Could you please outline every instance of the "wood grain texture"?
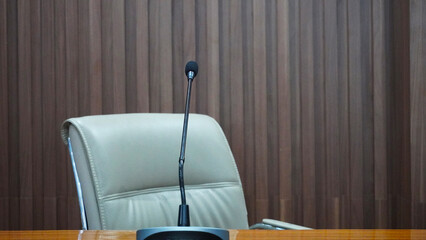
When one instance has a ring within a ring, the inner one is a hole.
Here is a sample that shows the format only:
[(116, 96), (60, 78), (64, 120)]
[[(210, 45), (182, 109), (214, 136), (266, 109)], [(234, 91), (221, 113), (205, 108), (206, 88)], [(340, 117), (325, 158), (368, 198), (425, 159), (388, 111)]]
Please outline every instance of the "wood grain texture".
[[(296, 240), (307, 239), (323, 240), (332, 239), (356, 239), (379, 240), (394, 239), (415, 240), (424, 239), (426, 236), (426, 230), (321, 230), (299, 231), (292, 231), (246, 230), (229, 230), (229, 238), (236, 240), (262, 240), (285, 239), (292, 239)], [(7, 240), (11, 239), (22, 240), (44, 239), (48, 240), (61, 239), (67, 240), (76, 239), (85, 239), (89, 240), (98, 239), (107, 239), (130, 240), (136, 238), (136, 231), (109, 231), (105, 230), (97, 231), (79, 231), (75, 230), (55, 231), (4, 231), (0, 232), (0, 238)]]
[(209, 114), (220, 123), (227, 137), (239, 168), (247, 204), (249, 222), (253, 224), (264, 218), (273, 218), (317, 228), (425, 228), (426, 204), (425, 119), (426, 17), (426, 4), (419, 0), (368, 1), (332, 0), (210, 1), (188, 0), (165, 1), (143, 0), (54, 0), (12, 1), (0, 0), (0, 111), (3, 115), (0, 120), (0, 229), (75, 229), (80, 227), (76, 190), (67, 152), (59, 136), (59, 127), (66, 118), (86, 115), (131, 112), (183, 112), (186, 90), (184, 66), (187, 61), (196, 60), (201, 68), (193, 86), (191, 112)]

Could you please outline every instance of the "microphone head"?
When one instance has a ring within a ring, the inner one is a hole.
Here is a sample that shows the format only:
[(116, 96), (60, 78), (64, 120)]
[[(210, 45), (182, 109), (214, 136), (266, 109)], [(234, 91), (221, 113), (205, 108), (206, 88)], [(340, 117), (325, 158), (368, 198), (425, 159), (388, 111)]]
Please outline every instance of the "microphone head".
[(185, 69), (185, 73), (188, 78), (188, 74), (191, 70), (194, 74), (193, 77), (194, 79), (198, 72), (198, 64), (194, 61), (191, 61), (187, 62)]

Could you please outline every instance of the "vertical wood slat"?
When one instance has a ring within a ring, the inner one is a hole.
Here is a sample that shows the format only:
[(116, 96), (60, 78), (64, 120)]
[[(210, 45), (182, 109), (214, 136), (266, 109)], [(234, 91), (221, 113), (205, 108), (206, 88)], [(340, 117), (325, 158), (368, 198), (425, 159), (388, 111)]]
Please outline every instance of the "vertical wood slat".
[(338, 74), (338, 53), (339, 49), (334, 46), (338, 46), (338, 36), (337, 1), (326, 1), (324, 7), (324, 33), (325, 45), (324, 50), (325, 54), (325, 75), (325, 130), (328, 134), (326, 140), (326, 159), (325, 163), (327, 167), (325, 173), (327, 177), (326, 182), (326, 188), (329, 192), (326, 196), (327, 200), (326, 208), (328, 213), (325, 221), (331, 224), (332, 228), (338, 228), (340, 225), (339, 219), (340, 213), (340, 196), (339, 182), (341, 175), (339, 170), (340, 150), (340, 128), (338, 127), (339, 123), (339, 109), (337, 105), (339, 101), (339, 94), (340, 88)]
[(363, 157), (362, 138), (363, 131), (362, 126), (363, 122), (362, 115), (362, 89), (361, 48), (361, 3), (358, 1), (348, 1), (348, 9), (350, 9), (348, 16), (348, 27), (349, 31), (348, 35), (349, 63), (349, 101), (350, 155), (350, 167), (351, 171), (350, 184), (351, 217), (351, 227), (358, 228), (363, 228), (363, 203), (362, 199), (363, 193), (363, 180), (362, 171), (363, 167), (362, 162)]
[[(124, 12), (125, 19), (124, 30), (125, 30), (124, 35), (130, 37), (125, 37), (125, 96), (126, 110), (132, 112), (136, 112), (137, 98), (137, 92), (136, 81), (137, 77), (136, 75), (137, 67), (136, 55), (137, 57), (136, 48), (136, 44), (137, 40), (136, 34), (131, 34), (132, 32), (136, 32), (137, 26), (137, 13), (136, 0), (126, 1), (124, 3), (125, 7)], [(105, 25), (104, 20), (101, 24)]]
[(102, 27), (101, 35), (102, 42), (101, 46), (102, 58), (102, 89), (103, 113), (116, 113), (125, 112), (125, 98), (126, 94), (125, 89), (125, 38), (125, 20), (124, 1), (108, 1), (102, 1), (101, 5), (102, 19), (101, 23)]
[(65, 37), (66, 65), (66, 76), (65, 80), (66, 84), (66, 95), (65, 95), (67, 106), (66, 104), (67, 116), (70, 117), (78, 116), (79, 110), (79, 99), (78, 95), (79, 89), (78, 81), (79, 77), (78, 73), (80, 72), (79, 65), (79, 52), (74, 49), (79, 49), (79, 33), (78, 29), (79, 19), (78, 4), (78, 0), (70, 0), (65, 2), (65, 8), (68, 10), (64, 12), (66, 16), (65, 23), (66, 39)]
[(149, 68), (149, 36), (145, 33), (149, 31), (148, 14), (148, 1), (144, 0), (145, 1), (125, 1), (126, 8), (125, 11), (125, 22), (126, 36), (125, 41), (126, 73), (126, 111), (131, 112), (149, 112), (149, 71), (144, 70)]
[[(220, 49), (220, 57), (221, 67), (220, 74), (221, 86), (220, 103), (221, 107), (220, 112), (220, 122), (226, 136), (230, 138), (231, 128), (231, 106), (229, 103), (231, 102), (230, 97), (231, 96), (229, 84), (224, 84), (230, 82), (230, 73), (233, 71), (230, 67), (230, 27), (230, 1), (221, 1), (220, 4), (221, 17), (219, 20), (219, 29), (220, 33), (219, 40), (222, 46)], [(200, 51), (200, 46), (196, 51)], [(247, 4), (251, 4), (250, 0)]]
[(291, 87), (289, 75), (290, 75), (290, 48), (289, 19), (288, 15), (290, 10), (289, 7), (289, 0), (277, 1), (277, 76), (278, 106), (278, 128), (279, 162), (279, 186), (280, 212), (279, 219), (283, 219), (285, 221), (290, 221), (294, 219), (294, 212), (292, 202), (292, 168), (291, 145)]
[(412, 189), (411, 180), (412, 171), (411, 173), (410, 133), (410, 69), (410, 60), (409, 33), (410, 26), (409, 17), (409, 1), (394, 1), (391, 6), (393, 11), (393, 23), (392, 27), (393, 33), (392, 37), (394, 42), (393, 47), (394, 56), (393, 61), (394, 66), (392, 74), (396, 91), (392, 97), (394, 101), (394, 122), (399, 128), (392, 131), (394, 144), (400, 146), (397, 148), (393, 148), (395, 160), (395, 170), (398, 169), (398, 176), (399, 180), (396, 188), (397, 204), (400, 211), (396, 216), (396, 224), (404, 229), (411, 225), (411, 197)]
[[(230, 42), (229, 46), (230, 56), (230, 69), (232, 69), (230, 76), (230, 81), (228, 85), (232, 94), (230, 97), (230, 109), (233, 114), (231, 116), (231, 122), (233, 123), (230, 135), (230, 139), (231, 147), (233, 151), (241, 177), (244, 179), (246, 175), (244, 161), (245, 157), (244, 156), (245, 149), (244, 142), (244, 95), (243, 62), (243, 45), (242, 30), (241, 26), (242, 22), (242, 2), (235, 0), (230, 2)], [(220, 70), (219, 62), (216, 69), (210, 73), (215, 72), (219, 74)], [(215, 76), (219, 84), (219, 75)], [(217, 96), (218, 104), (221, 96)], [(223, 80), (221, 84), (225, 85)], [(220, 121), (220, 117), (216, 119)], [(208, 76), (213, 75), (209, 73)], [(217, 111), (216, 116), (219, 114)], [(219, 103), (217, 107), (220, 107)]]
[(18, 108), (18, 42), (18, 12), (17, 1), (7, 2), (7, 43), (8, 41), (7, 49), (8, 73), (7, 71), (8, 79), (8, 121), (9, 125), (8, 127), (9, 161), (8, 171), (9, 181), (9, 196), (8, 203), (9, 219), (7, 219), (9, 227), (11, 230), (19, 229), (19, 218), (20, 214), (19, 203), (19, 163), (18, 159), (19, 153), (19, 128), (18, 119), (19, 115)]
[(0, 229), (9, 229), (9, 196), (9, 144), (8, 140), (9, 132), (8, 128), (9, 126), (8, 117), (9, 119), (8, 98), (8, 66), (7, 29), (8, 25), (7, 16), (7, 4), (6, 0), (2, 0), (0, 3), (0, 52), (3, 54), (0, 54), (0, 112), (4, 113), (0, 120), (0, 136), (2, 136), (2, 141), (0, 141), (0, 182), (4, 184), (0, 184), (0, 210), (3, 214), (3, 216), (0, 220)]
[(33, 213), (32, 202), (32, 169), (31, 154), (32, 148), (31, 133), (27, 132), (26, 126), (31, 125), (31, 48), (30, 50), (31, 45), (30, 25), (31, 21), (30, 9), (30, 5), (22, 1), (18, 1), (18, 85), (18, 109), (19, 113), (18, 121), (20, 122), (19, 133), (19, 159), (20, 165), (19, 169), (20, 183), (20, 225), (22, 229), (30, 229), (33, 223), (32, 220)]
[(102, 92), (99, 90), (102, 89), (102, 47), (102, 39), (101, 32), (102, 28), (101, 23), (102, 22), (101, 15), (101, 8), (102, 0), (93, 0), (86, 3), (88, 8), (88, 16), (89, 30), (87, 34), (89, 47), (90, 46), (88, 54), (89, 60), (89, 67), (88, 76), (89, 78), (90, 114), (102, 114)]
[(89, 20), (89, 15), (88, 6), (87, 2), (82, 0), (78, 0), (77, 4), (78, 20), (77, 19), (78, 27), (78, 58), (79, 62), (78, 71), (78, 75), (76, 79), (78, 88), (77, 92), (78, 94), (76, 105), (78, 102), (78, 115), (90, 115), (89, 100), (89, 77), (88, 72), (90, 59), (88, 53), (89, 53), (90, 45), (88, 39), (88, 33), (90, 29), (88, 26)]
[(362, 83), (362, 119), (363, 123), (362, 129), (363, 133), (362, 140), (363, 157), (362, 162), (363, 170), (362, 168), (363, 180), (363, 194), (364, 204), (363, 202), (364, 216), (363, 223), (365, 227), (372, 226), (375, 218), (373, 205), (374, 203), (374, 158), (372, 149), (373, 145), (373, 124), (372, 109), (373, 105), (372, 84), (372, 63), (371, 56), (372, 58), (371, 47), (371, 2), (362, 2), (361, 6), (363, 10), (361, 14), (361, 24), (362, 28), (361, 35), (361, 53), (362, 75), (361, 79)]
[(159, 16), (160, 20), (159, 31), (159, 38), (161, 42), (160, 49), (160, 56), (159, 56), (161, 60), (159, 65), (163, 67), (160, 70), (161, 96), (161, 103), (160, 112), (171, 112), (173, 109), (172, 97), (173, 95), (172, 86), (173, 88), (172, 75), (172, 53), (171, 48), (172, 46), (171, 41), (172, 31), (171, 27), (172, 23), (171, 15), (171, 1), (161, 1), (160, 5)]
[[(267, 138), (268, 146), (267, 144), (268, 160), (266, 166), (268, 170), (267, 181), (271, 183), (278, 182), (279, 177), (278, 156), (278, 115), (277, 111), (278, 107), (277, 76), (277, 43), (276, 28), (277, 30), (276, 21), (276, 1), (265, 1), (265, 12), (270, 14), (265, 14), (265, 22), (266, 26), (265, 31), (265, 38), (267, 43), (266, 48), (266, 88), (268, 93), (266, 98), (267, 106), (266, 110), (268, 114), (267, 121)], [(279, 188), (274, 184), (268, 184), (268, 217), (275, 219), (279, 217)]]
[[(65, 8), (67, 9), (65, 12), (65, 77), (65, 96), (64, 94), (66, 105), (66, 114), (67, 118), (78, 116), (79, 106), (79, 100), (78, 96), (79, 88), (78, 84), (79, 62), (79, 52), (75, 50), (79, 48), (78, 17), (78, 0), (65, 1)], [(80, 219), (78, 207), (78, 201), (76, 201), (76, 190), (74, 178), (71, 168), (70, 159), (68, 158), (64, 158), (67, 162), (67, 218), (67, 228), (72, 229), (80, 229)], [(68, 153), (64, 154), (68, 156)]]
[(375, 225), (379, 228), (384, 228), (388, 226), (387, 195), (387, 166), (386, 159), (388, 158), (386, 148), (387, 150), (387, 129), (388, 125), (387, 118), (388, 120), (386, 86), (388, 85), (387, 78), (386, 54), (387, 50), (386, 37), (386, 17), (384, 1), (374, 1), (372, 5), (373, 19), (373, 26), (372, 30), (373, 36), (373, 61), (374, 71), (373, 75), (374, 93), (374, 163), (375, 202)]
[(139, 112), (148, 112), (149, 110), (150, 95), (149, 92), (149, 73), (145, 70), (149, 68), (150, 65), (149, 60), (149, 38), (146, 33), (148, 30), (148, 4), (147, 0), (137, 1), (136, 9), (137, 11), (136, 16), (137, 14), (136, 25), (137, 23), (136, 34), (136, 50), (137, 58), (136, 56), (137, 66), (137, 81), (136, 88), (138, 89), (136, 111)]
[[(207, 66), (208, 60), (208, 44), (207, 33), (208, 27), (207, 2), (195, 1), (195, 13), (191, 13), (195, 15), (195, 21), (199, 24), (206, 27), (195, 29), (196, 39), (195, 46), (196, 44), (196, 60), (200, 66)], [(199, 113), (206, 114), (208, 110), (207, 106), (208, 98), (208, 93), (207, 89), (208, 83), (208, 68), (204, 69), (199, 68), (199, 70), (196, 81), (193, 85), (193, 90), (194, 96), (190, 98), (193, 99), (192, 103), (194, 103), (193, 110)], [(226, 66), (223, 70), (226, 71)]]
[(206, 2), (206, 43), (207, 47), (206, 51), (207, 59), (205, 66), (207, 67), (206, 71), (206, 78), (200, 80), (207, 83), (207, 94), (204, 96), (207, 101), (207, 111), (206, 113), (217, 120), (220, 120), (220, 85), (219, 50), (219, 4), (218, 0), (214, 0)]
[[(55, 117), (54, 119), (55, 125), (54, 129), (60, 129), (60, 125), (62, 120), (67, 117), (66, 112), (66, 90), (65, 81), (56, 81), (56, 79), (66, 79), (66, 61), (65, 40), (66, 36), (65, 30), (66, 24), (65, 5), (65, 0), (54, 1), (54, 62), (55, 96)], [(67, 207), (68, 203), (67, 198), (67, 184), (68, 176), (64, 173), (62, 169), (66, 170), (68, 165), (68, 160), (61, 156), (65, 156), (66, 152), (62, 146), (63, 144), (55, 138), (56, 160), (56, 169), (57, 169), (55, 178), (57, 182), (56, 188), (57, 216), (57, 229), (66, 229), (68, 225), (68, 214)]]
[[(173, 45), (172, 47), (173, 53), (172, 51), (173, 72), (172, 77), (173, 85), (173, 112), (181, 112), (185, 101), (185, 82), (184, 67), (187, 60), (183, 58), (184, 50), (184, 32), (183, 34), (184, 28), (183, 24), (172, 24), (172, 41)], [(172, 1), (172, 22), (174, 23), (178, 22), (183, 23), (184, 15), (184, 6), (187, 7), (187, 5), (185, 5), (183, 0)]]
[(301, 72), (300, 55), (301, 48), (300, 39), (300, 1), (291, 1), (289, 6), (290, 40), (289, 45), (292, 46), (290, 50), (290, 75), (291, 97), (290, 101), (291, 107), (291, 143), (292, 175), (292, 193), (294, 201), (293, 207), (295, 216), (293, 222), (303, 223), (303, 207), (302, 200), (303, 196), (302, 189), (303, 189), (302, 182), (302, 165), (300, 160), (302, 151), (301, 150), (301, 111), (300, 70)]
[(340, 143), (339, 148), (339, 153), (340, 163), (338, 168), (341, 174), (339, 180), (339, 190), (341, 198), (340, 210), (341, 214), (340, 221), (340, 226), (343, 228), (350, 228), (350, 215), (351, 217), (350, 198), (350, 141), (349, 134), (350, 130), (349, 125), (349, 68), (350, 70), (349, 61), (349, 49), (348, 51), (349, 43), (348, 41), (349, 37), (348, 24), (349, 18), (348, 9), (348, 1), (337, 1), (337, 28), (338, 42), (337, 46), (338, 50), (338, 67), (339, 91), (337, 107), (339, 112), (339, 119), (338, 125), (340, 133), (339, 140)]
[(313, 74), (314, 70), (313, 51), (314, 44), (313, 39), (313, 1), (308, 0), (300, 2), (300, 43), (302, 47), (300, 49), (300, 63), (303, 68), (300, 72), (300, 99), (302, 107), (301, 108), (301, 151), (302, 177), (303, 211), (303, 223), (308, 226), (314, 226), (316, 217), (315, 198), (315, 188), (313, 187), (315, 184), (315, 144), (314, 103), (314, 78)]
[(33, 148), (32, 152), (33, 170), (33, 177), (32, 181), (34, 198), (33, 205), (34, 212), (33, 215), (33, 228), (38, 229), (42, 229), (44, 223), (43, 219), (44, 214), (43, 181), (43, 146), (41, 141), (39, 141), (39, 137), (43, 135), (42, 126), (42, 98), (41, 59), (42, 55), (41, 50), (41, 11), (40, 7), (41, 5), (40, 1), (31, 1), (31, 46), (32, 68), (31, 66), (32, 74), (31, 76), (32, 80), (32, 100), (31, 98), (32, 104), (32, 144)]
[[(314, 81), (313, 85), (314, 89), (314, 101), (313, 105), (314, 109), (314, 132), (315, 170), (315, 177), (313, 181), (315, 182), (315, 194), (314, 201), (316, 218), (313, 222), (319, 228), (325, 227), (325, 222), (331, 224), (331, 221), (326, 221), (327, 212), (330, 212), (338, 206), (336, 199), (327, 199), (327, 191), (328, 187), (326, 183), (327, 176), (326, 167), (327, 154), (326, 133), (327, 131), (331, 136), (334, 132), (328, 132), (325, 127), (326, 119), (325, 104), (327, 93), (326, 94), (325, 75), (325, 49), (324, 51), (325, 42), (324, 38), (325, 18), (324, 14), (325, 10), (325, 3), (318, 1), (313, 1), (312, 11), (313, 27), (313, 31), (312, 36), (313, 40), (313, 71)], [(338, 176), (338, 172), (334, 172), (332, 176)], [(328, 210), (326, 206), (328, 200), (330, 206)]]
[[(0, 40), (7, 43), (0, 53), (0, 75), (6, 90), (0, 107), (8, 113), (0, 123), (0, 135), (7, 136), (0, 154), (6, 156), (7, 174), (3, 176), (7, 183), (0, 186), (6, 193), (0, 196), (0, 210), (8, 208), (0, 223), (0, 228), (76, 228), (80, 226), (74, 184), (66, 151), (58, 136), (58, 127), (65, 118), (93, 114), (129, 112), (182, 112), (185, 88), (183, 65), (188, 60), (197, 60), (200, 65), (200, 74), (194, 83), (191, 111), (212, 115), (220, 122), (229, 140), (241, 174), (246, 197), (250, 223), (258, 222), (264, 216), (316, 227), (387, 227), (406, 226), (402, 222), (411, 217), (412, 226), (421, 226), (424, 209), (422, 150), (424, 146), (422, 127), (422, 75), (415, 70), (424, 65), (419, 49), (423, 41), (411, 36), (411, 62), (395, 59), (405, 53), (390, 50), (407, 49), (406, 38), (397, 36), (406, 22), (391, 25), (398, 19), (407, 20), (409, 15), (397, 9), (401, 1), (297, 1), (291, 0), (257, 1), (198, 1), (192, 0), (170, 1), (44, 1), (0, 1), (0, 9), (7, 14), (0, 16), (0, 31), (5, 33)], [(413, 0), (411, 8), (413, 17), (410, 33), (420, 35), (418, 26), (424, 27), (424, 7), (412, 9), (420, 4)], [(406, 102), (407, 95), (397, 98), (398, 93), (407, 94), (404, 82), (408, 66), (415, 67), (410, 88), (420, 92), (408, 93), (412, 101)], [(401, 142), (407, 147), (407, 140), (397, 140), (411, 138), (411, 149), (395, 150), (396, 155), (403, 157), (404, 162), (391, 153)], [(404, 63), (398, 71), (390, 71), (397, 61)], [(19, 219), (29, 211), (33, 211), (31, 218)], [(404, 198), (410, 194), (411, 207)], [(411, 136), (407, 135), (406, 126), (411, 127)], [(403, 210), (403, 215), (398, 216), (398, 210)], [(409, 151), (413, 159), (406, 158)], [(401, 166), (402, 174), (396, 171)]]
[[(183, 0), (184, 5), (183, 8), (183, 55), (183, 64), (186, 64), (187, 61), (193, 60), (197, 60), (197, 30), (196, 26), (198, 22), (197, 18), (197, 14), (194, 14), (194, 11), (198, 12), (196, 9), (196, 0)], [(182, 85), (177, 84), (174, 86), (180, 86), (180, 91), (184, 92), (182, 97), (181, 108), (176, 112), (181, 112), (183, 108), (185, 99), (186, 85), (187, 85), (185, 81), (183, 81)], [(191, 112), (196, 112), (197, 106), (197, 102), (193, 101), (191, 104)], [(197, 92), (193, 91), (193, 95), (192, 99), (197, 99)], [(196, 89), (196, 84), (194, 84), (194, 90)], [(181, 69), (184, 69), (182, 64)], [(184, 80), (186, 77), (184, 75)]]
[(171, 1), (155, 1), (149, 3), (149, 28), (151, 32), (149, 41), (150, 43), (150, 49), (154, 51), (150, 56), (150, 93), (152, 97), (150, 103), (150, 111), (154, 112), (171, 111), (173, 106), (171, 101), (172, 91), (171, 78), (172, 74), (171, 53)]
[(256, 173), (255, 171), (256, 203), (256, 216), (259, 218), (267, 218), (269, 210), (268, 199), (268, 176), (267, 161), (268, 155), (267, 148), (268, 144), (267, 139), (267, 88), (266, 83), (267, 77), (266, 54), (266, 40), (265, 36), (266, 32), (266, 22), (265, 2), (261, 1), (253, 1), (253, 55), (256, 56), (253, 61), (254, 75), (254, 120), (255, 152), (255, 165)]
[(55, 146), (55, 142), (57, 135), (54, 126), (57, 126), (54, 120), (55, 112), (55, 76), (54, 67), (55, 63), (54, 34), (54, 1), (41, 1), (41, 32), (42, 36), (41, 41), (42, 59), (42, 112), (43, 150), (43, 182), (44, 206), (43, 204), (44, 215), (43, 228), (48, 229), (57, 229), (57, 209), (56, 180), (57, 170)]
[(372, 79), (373, 75), (372, 58), (372, 19), (372, 12), (371, 7), (372, 5), (370, 1), (364, 1), (360, 4), (363, 10), (361, 14), (361, 27), (362, 25), (361, 37), (362, 55), (361, 53), (362, 69), (362, 105), (363, 111), (362, 115), (363, 119), (363, 137), (362, 141), (363, 147), (363, 196), (364, 202), (363, 206), (364, 210), (364, 217), (363, 221), (366, 228), (373, 226), (375, 217), (374, 214), (374, 155), (373, 147), (374, 143), (373, 139), (374, 135), (374, 127), (373, 108), (374, 104), (373, 99), (373, 83)]
[(411, 207), (413, 227), (422, 228), (426, 228), (426, 219), (425, 215), (426, 207), (426, 157), (424, 149), (426, 149), (426, 128), (424, 119), (426, 115), (425, 107), (426, 103), (426, 98), (424, 93), (426, 92), (425, 76), (426, 58), (426, 50), (425, 46), (426, 38), (426, 4), (422, 1), (416, 0), (410, 2), (410, 71), (411, 79), (410, 84), (411, 94), (411, 104), (410, 108), (411, 112), (411, 153), (412, 163), (411, 167), (412, 177), (412, 203)]
[(244, 89), (244, 138), (245, 136), (244, 143), (245, 149), (244, 153), (245, 179), (242, 179), (246, 197), (247, 207), (249, 213), (248, 218), (251, 223), (258, 221), (256, 211), (256, 190), (254, 186), (256, 181), (254, 177), (256, 172), (255, 165), (254, 116), (254, 84), (253, 79), (254, 73), (253, 64), (254, 60), (253, 45), (253, 6), (252, 1), (242, 1), (242, 22), (246, 23), (242, 33), (245, 40), (243, 43), (243, 76), (245, 88)]

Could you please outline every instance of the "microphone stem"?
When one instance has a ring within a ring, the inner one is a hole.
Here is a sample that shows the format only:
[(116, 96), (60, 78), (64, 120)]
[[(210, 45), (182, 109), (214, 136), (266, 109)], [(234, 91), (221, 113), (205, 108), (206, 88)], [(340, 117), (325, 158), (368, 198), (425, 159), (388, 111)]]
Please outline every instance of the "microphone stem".
[(183, 161), (179, 161), (179, 181), (180, 187), (181, 199), (182, 205), (186, 205), (186, 200), (184, 184), (183, 171), (184, 163)]
[(188, 81), (187, 92), (185, 108), (184, 120), (182, 138), (181, 144), (181, 148), (179, 160), (179, 181), (181, 197), (182, 205), (186, 205), (186, 200), (184, 184), (183, 169), (184, 164), (185, 160), (185, 152), (187, 135), (188, 121), (189, 117), (190, 99), (193, 79), (189, 78)]

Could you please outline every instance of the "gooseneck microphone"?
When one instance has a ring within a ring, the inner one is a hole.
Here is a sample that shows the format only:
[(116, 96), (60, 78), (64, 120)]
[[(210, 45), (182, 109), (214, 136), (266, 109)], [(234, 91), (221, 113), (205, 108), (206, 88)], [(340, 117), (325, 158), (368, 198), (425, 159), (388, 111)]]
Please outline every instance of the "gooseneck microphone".
[(185, 154), (188, 124), (190, 103), (191, 92), (192, 86), (192, 82), (198, 72), (198, 64), (193, 61), (189, 61), (186, 65), (185, 69), (185, 73), (188, 80), (186, 101), (185, 108), (183, 128), (182, 134), (181, 147), (179, 161), (179, 182), (181, 197), (181, 204), (179, 207), (178, 222), (178, 226), (190, 226), (189, 206), (186, 204), (186, 200), (184, 184), (183, 170), (185, 159)]
[(190, 227), (189, 207), (186, 203), (185, 188), (184, 183), (183, 170), (185, 159), (185, 153), (186, 145), (189, 114), (191, 90), (193, 81), (198, 72), (198, 65), (195, 61), (190, 61), (186, 64), (185, 71), (188, 81), (183, 127), (182, 136), (181, 147), (179, 159), (179, 185), (181, 197), (181, 203), (179, 207), (178, 223), (178, 227), (162, 227), (141, 229), (137, 231), (137, 240), (167, 240), (171, 239), (176, 240), (229, 240), (229, 232), (225, 229), (206, 227)]

